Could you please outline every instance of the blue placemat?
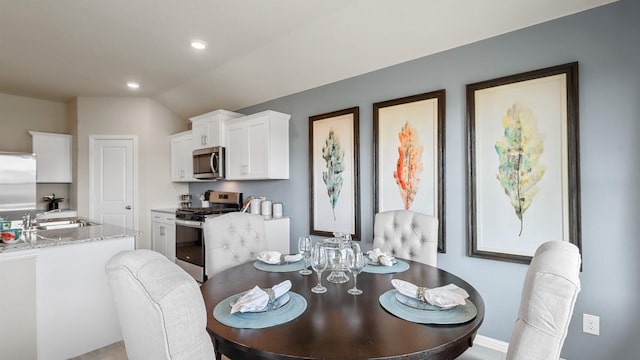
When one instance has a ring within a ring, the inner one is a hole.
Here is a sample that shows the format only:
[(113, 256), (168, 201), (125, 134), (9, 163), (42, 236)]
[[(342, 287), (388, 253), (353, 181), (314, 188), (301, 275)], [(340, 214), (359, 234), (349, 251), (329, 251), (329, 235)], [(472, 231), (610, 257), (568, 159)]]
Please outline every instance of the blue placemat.
[(465, 305), (460, 305), (452, 309), (434, 311), (417, 309), (400, 303), (396, 298), (397, 290), (393, 289), (380, 295), (379, 300), (382, 307), (392, 314), (405, 320), (416, 323), (429, 324), (459, 324), (467, 322), (475, 318), (477, 314), (477, 308), (468, 298)]
[(403, 272), (409, 269), (410, 265), (408, 263), (398, 259), (396, 259), (397, 263), (391, 266), (375, 265), (367, 264), (363, 270), (363, 272), (370, 273), (379, 274), (383, 274), (396, 273)]
[(256, 313), (240, 313), (230, 314), (231, 307), (230, 302), (234, 301), (241, 296), (244, 292), (228, 297), (215, 306), (213, 313), (214, 318), (223, 324), (232, 327), (238, 328), (259, 329), (279, 325), (290, 321), (298, 317), (306, 310), (307, 304), (306, 300), (299, 294), (289, 291), (290, 301), (283, 306), (275, 310)]
[(301, 270), (305, 268), (305, 264), (304, 259), (296, 262), (284, 264), (280, 264), (274, 265), (265, 263), (261, 261), (254, 261), (253, 266), (257, 269), (262, 271), (273, 272), (290, 272), (297, 271)]

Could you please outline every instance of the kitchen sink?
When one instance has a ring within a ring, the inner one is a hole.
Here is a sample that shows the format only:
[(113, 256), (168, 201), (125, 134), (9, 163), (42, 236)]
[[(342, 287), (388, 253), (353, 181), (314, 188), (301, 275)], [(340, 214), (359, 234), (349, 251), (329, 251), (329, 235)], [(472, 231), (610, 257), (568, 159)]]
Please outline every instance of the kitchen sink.
[(100, 223), (94, 222), (79, 218), (71, 218), (69, 219), (53, 219), (51, 220), (38, 222), (35, 227), (36, 229), (41, 230), (50, 230), (61, 229), (78, 228), (88, 226), (102, 225)]

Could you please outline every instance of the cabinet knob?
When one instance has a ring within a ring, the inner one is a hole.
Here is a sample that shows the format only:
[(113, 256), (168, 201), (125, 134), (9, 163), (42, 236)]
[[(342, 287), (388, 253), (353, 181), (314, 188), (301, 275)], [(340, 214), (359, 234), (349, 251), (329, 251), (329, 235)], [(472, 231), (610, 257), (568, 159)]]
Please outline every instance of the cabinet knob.
[(129, 205), (128, 205), (124, 208), (127, 210), (131, 210), (132, 207)]

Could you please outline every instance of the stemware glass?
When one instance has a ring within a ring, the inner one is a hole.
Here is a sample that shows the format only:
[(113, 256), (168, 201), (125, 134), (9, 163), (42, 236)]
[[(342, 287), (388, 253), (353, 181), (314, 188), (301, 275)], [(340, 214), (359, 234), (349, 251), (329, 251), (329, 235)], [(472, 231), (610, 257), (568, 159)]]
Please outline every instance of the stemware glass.
[(326, 287), (322, 286), (321, 281), (322, 277), (322, 273), (327, 267), (328, 262), (326, 249), (322, 245), (321, 243), (317, 243), (311, 250), (311, 262), (313, 270), (317, 273), (318, 279), (318, 284), (310, 290), (315, 293), (323, 293), (327, 291)]
[(348, 282), (349, 278), (346, 273), (348, 270), (346, 266), (346, 250), (350, 247), (351, 241), (351, 234), (336, 232), (333, 238), (329, 238), (323, 241), (326, 249), (327, 249), (328, 263), (327, 269), (331, 271), (327, 277), (328, 282), (339, 284)]
[(312, 248), (312, 244), (311, 240), (309, 236), (300, 236), (298, 240), (298, 249), (299, 253), (303, 256), (304, 262), (304, 268), (298, 272), (303, 275), (309, 275), (313, 273), (308, 267), (308, 262)]
[(349, 289), (347, 292), (352, 295), (359, 295), (363, 293), (363, 291), (357, 288), (357, 275), (363, 270), (367, 263), (367, 260), (357, 243), (353, 243), (350, 249), (347, 250), (346, 261), (347, 267), (353, 275), (354, 280), (354, 284), (353, 288)]

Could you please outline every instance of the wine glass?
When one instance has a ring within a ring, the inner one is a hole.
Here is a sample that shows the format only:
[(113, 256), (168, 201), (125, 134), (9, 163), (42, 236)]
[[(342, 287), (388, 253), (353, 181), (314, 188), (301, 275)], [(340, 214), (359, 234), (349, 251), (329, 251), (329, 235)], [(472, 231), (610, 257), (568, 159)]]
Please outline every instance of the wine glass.
[(321, 281), (321, 274), (327, 267), (328, 262), (326, 249), (318, 242), (311, 250), (311, 262), (313, 270), (317, 273), (318, 277), (318, 284), (310, 290), (315, 293), (323, 293), (327, 291), (326, 287), (322, 286)]
[(298, 272), (303, 275), (309, 275), (313, 273), (308, 267), (308, 262), (310, 255), (312, 247), (311, 240), (309, 236), (300, 236), (298, 240), (298, 250), (301, 255), (303, 255), (304, 263), (304, 268)]
[(363, 291), (357, 288), (357, 275), (363, 270), (367, 263), (366, 258), (360, 249), (359, 245), (357, 243), (353, 243), (351, 247), (347, 251), (346, 262), (348, 270), (353, 274), (354, 282), (354, 287), (348, 290), (347, 292), (352, 295), (359, 295), (363, 293)]

